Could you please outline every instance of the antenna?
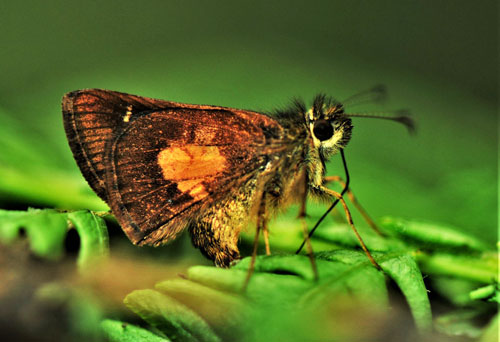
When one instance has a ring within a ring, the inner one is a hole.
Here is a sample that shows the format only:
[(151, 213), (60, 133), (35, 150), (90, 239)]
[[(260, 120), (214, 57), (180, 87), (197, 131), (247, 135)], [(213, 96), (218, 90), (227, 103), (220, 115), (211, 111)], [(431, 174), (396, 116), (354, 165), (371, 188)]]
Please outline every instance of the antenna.
[(345, 106), (352, 106), (361, 104), (366, 103), (379, 103), (384, 102), (387, 98), (387, 90), (385, 85), (380, 84), (368, 89), (355, 94), (340, 102)]
[[(416, 132), (416, 126), (415, 122), (409, 115), (409, 110), (398, 110), (400, 111), (386, 112), (378, 112), (356, 113), (344, 113), (348, 117), (358, 117), (369, 118), (382, 119), (394, 121), (398, 122), (404, 125), (408, 130), (409, 134), (414, 135)], [(396, 114), (393, 116), (386, 114)]]

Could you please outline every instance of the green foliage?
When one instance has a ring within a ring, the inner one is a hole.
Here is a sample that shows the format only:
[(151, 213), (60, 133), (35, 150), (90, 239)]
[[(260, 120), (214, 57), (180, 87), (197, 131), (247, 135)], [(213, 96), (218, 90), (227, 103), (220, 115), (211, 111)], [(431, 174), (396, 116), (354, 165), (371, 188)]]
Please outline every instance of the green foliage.
[[(475, 338), (483, 335), (483, 329), (475, 323), (477, 317), (485, 315), (498, 300), (497, 270), (498, 266), (498, 255), (476, 239), (452, 228), (432, 223), (391, 218), (385, 218), (381, 227), (386, 236), (382, 237), (372, 232), (362, 232), (367, 244), (383, 271), (378, 271), (356, 246), (357, 242), (348, 226), (341, 224), (326, 226), (312, 241), (314, 246), (320, 245), (324, 250), (315, 254), (315, 261), (319, 276), (317, 282), (307, 255), (278, 254), (259, 256), (246, 291), (242, 292), (251, 258), (245, 258), (229, 270), (206, 266), (194, 266), (188, 269), (186, 277), (159, 282), (154, 289), (133, 290), (125, 299), (125, 305), (149, 326), (148, 330), (131, 324), (108, 320), (102, 322), (102, 328), (110, 341), (223, 341), (237, 333), (246, 342), (284, 338), (290, 341), (299, 341), (308, 338), (367, 338), (376, 332), (393, 311), (388, 284), (392, 282), (398, 288), (409, 308), (419, 334), (429, 334), (434, 328), (441, 333), (449, 335), (458, 334)], [(56, 261), (64, 255), (64, 242), (68, 229), (76, 229), (80, 239), (78, 262), (80, 269), (86, 269), (102, 260), (109, 252), (107, 232), (104, 220), (93, 212), (85, 211), (65, 212), (31, 209), (27, 211), (0, 211), (0, 243), (11, 244), (21, 239), (20, 233), (23, 228), (32, 252), (40, 257)], [(422, 276), (422, 272), (429, 276), (428, 284), (457, 308), (433, 319), (427, 289)], [(346, 329), (344, 313), (353, 311), (357, 320), (376, 322), (362, 334), (358, 331)], [(295, 247), (301, 239), (301, 234), (297, 230), (286, 239)], [(283, 222), (297, 223), (286, 218), (277, 225), (275, 232), (286, 226)], [(322, 326), (333, 326), (332, 330), (323, 330)]]
[[(434, 328), (441, 333), (449, 335), (458, 334), (475, 338), (488, 333), (475, 323), (477, 317), (485, 315), (498, 300), (497, 270), (498, 266), (498, 255), (476, 239), (449, 227), (444, 228), (438, 224), (392, 218), (385, 218), (382, 225), (385, 237), (367, 231), (363, 233), (367, 244), (383, 271), (379, 271), (373, 267), (362, 251), (356, 249), (356, 241), (348, 226), (341, 224), (326, 226), (312, 241), (314, 246), (319, 245), (326, 250), (316, 253), (315, 260), (319, 276), (317, 282), (307, 255), (275, 254), (268, 256), (259, 256), (246, 291), (242, 292), (251, 258), (245, 258), (229, 270), (206, 266), (194, 266), (188, 269), (186, 277), (159, 282), (154, 289), (133, 290), (125, 299), (125, 305), (149, 326), (148, 330), (131, 324), (108, 320), (102, 322), (102, 328), (110, 341), (223, 341), (237, 333), (246, 342), (284, 338), (290, 341), (299, 341), (308, 338), (367, 338), (378, 331), (393, 311), (388, 284), (392, 282), (402, 294), (420, 334), (429, 334)], [(64, 212), (31, 209), (27, 211), (0, 211), (0, 243), (11, 244), (21, 239), (20, 232), (23, 228), (32, 252), (40, 257), (52, 260), (60, 259), (64, 254), (64, 242), (68, 229), (75, 229), (80, 237), (79, 266), (83, 270), (97, 263), (109, 253), (107, 231), (104, 219), (92, 212), (86, 211)], [(427, 284), (457, 308), (433, 319), (427, 289), (422, 276), (423, 271), (429, 278)], [(374, 326), (363, 332), (346, 329), (345, 312), (355, 312), (355, 319), (372, 322)], [(293, 247), (301, 240), (301, 234), (297, 230), (287, 237)], [(286, 218), (276, 226), (285, 227)], [(332, 330), (324, 330), (322, 326), (333, 326)]]
[(80, 237), (80, 242), (81, 246), (79, 251), (78, 262), (77, 260), (79, 268), (84, 268), (97, 262), (108, 255), (109, 250), (108, 245), (108, 237), (106, 225), (103, 219), (92, 212), (84, 211), (76, 211), (67, 214), (69, 220), (74, 226)]
[(415, 261), (409, 255), (404, 255), (381, 262), (381, 267), (398, 285), (405, 297), (411, 310), (417, 326), (421, 331), (430, 330), (432, 326), (432, 318), (429, 301), (427, 295), (427, 291), (423, 281), (421, 273)]
[(470, 299), (473, 300), (487, 300), (493, 302), (499, 303), (500, 305), (500, 299), (499, 288), (498, 284), (490, 285), (489, 285), (482, 287), (470, 292)]
[(209, 326), (200, 316), (190, 309), (174, 299), (154, 290), (146, 289), (144, 290), (137, 290), (131, 293), (125, 298), (124, 302), (128, 307), (142, 318), (153, 327), (163, 333), (174, 341), (197, 341), (218, 342), (220, 340), (214, 333)]
[[(448, 226), (439, 232), (442, 225), (390, 218), (385, 218), (382, 230), (389, 236), (384, 238), (369, 233), (366, 241), (369, 248), (379, 251), (372, 253), (384, 272), (377, 271), (361, 251), (350, 249), (340, 249), (321, 252), (315, 255), (320, 280), (315, 282), (309, 259), (302, 255), (284, 255), (258, 256), (254, 272), (245, 294), (241, 292), (251, 258), (245, 258), (229, 270), (203, 266), (190, 267), (186, 279), (167, 280), (156, 284), (156, 291), (145, 290), (140, 294), (149, 298), (142, 298), (139, 309), (137, 300), (133, 305), (127, 297), (126, 304), (149, 323), (148, 317), (166, 308), (158, 308), (158, 302), (173, 308), (181, 307), (188, 312), (189, 321), (193, 320), (193, 313), (208, 324), (223, 339), (238, 330), (243, 341), (271, 340), (280, 337), (291, 341), (304, 339), (325, 338), (320, 332), (322, 326), (331, 325), (342, 317), (331, 317), (326, 322), (321, 314), (347, 297), (351, 303), (357, 303), (359, 319), (366, 319), (375, 310), (381, 317), (391, 311), (388, 294), (387, 281), (392, 280), (402, 293), (409, 307), (418, 331), (422, 334), (429, 334), (434, 328), (442, 334), (479, 337), (483, 330), (474, 321), (490, 309), (482, 300), (497, 301), (497, 285), (489, 285), (477, 289), (478, 285), (495, 281), (498, 264), (497, 254), (475, 239)], [(428, 269), (432, 281), (445, 285), (433, 288), (458, 306), (457, 310), (435, 318), (433, 322), (427, 290), (422, 277), (421, 268)], [(353, 235), (343, 224), (322, 231), (316, 238), (330, 243), (332, 249), (344, 245), (350, 247), (356, 242), (348, 236)], [(161, 315), (162, 320), (167, 319), (169, 328), (178, 324), (179, 315)], [(343, 336), (339, 326), (336, 337), (352, 338), (354, 331)], [(449, 264), (434, 267), (445, 255)], [(307, 326), (304, 322), (310, 322), (312, 316), (318, 325)], [(156, 299), (160, 291), (162, 300)], [(481, 276), (477, 275), (481, 264)], [(183, 329), (173, 335), (179, 336)], [(467, 314), (462, 313), (465, 307)]]
[(154, 333), (142, 328), (123, 322), (108, 319), (103, 321), (101, 325), (103, 329), (106, 333), (108, 340), (112, 342), (169, 342), (170, 340), (166, 338), (161, 337)]
[(64, 243), (63, 244), (67, 229), (67, 219), (65, 214), (61, 215), (55, 211), (51, 210), (31, 210), (27, 212), (17, 211), (8, 211), (2, 210), (0, 213), (0, 240), (4, 243), (8, 243), (12, 242), (20, 235), (21, 229), (24, 229), (28, 238), (31, 249), (35, 255), (52, 259), (56, 259), (61, 257), (63, 253)]
[(428, 248), (437, 247), (459, 249), (465, 249), (473, 251), (485, 251), (489, 249), (483, 242), (469, 234), (463, 233), (452, 227), (440, 224), (415, 220), (406, 220), (398, 218), (387, 217), (382, 220), (382, 225), (388, 233), (404, 238), (405, 243), (414, 242), (421, 248)]
[(106, 257), (109, 251), (108, 242), (108, 235), (104, 219), (89, 211), (61, 212), (49, 209), (45, 210), (31, 209), (27, 211), (16, 211), (0, 210), (0, 243), (8, 244), (20, 239), (20, 232), (24, 229), (32, 251), (36, 256), (54, 260), (60, 259), (64, 253), (64, 242), (68, 229), (75, 228), (80, 238), (80, 246), (77, 263), (80, 269), (84, 269)]
[[(357, 306), (358, 319), (365, 319), (375, 312), (382, 316), (391, 311), (386, 283), (389, 278), (395, 282), (405, 297), (420, 333), (429, 333), (432, 329), (431, 311), (427, 294), (419, 268), (411, 256), (392, 253), (376, 253), (375, 257), (385, 272), (377, 271), (367, 260), (363, 253), (351, 250), (332, 251), (318, 254), (316, 260), (320, 277), (318, 282), (314, 282), (309, 261), (306, 256), (279, 255), (258, 257), (254, 273), (246, 291), (242, 293), (242, 287), (246, 277), (250, 258), (246, 258), (229, 270), (203, 266), (190, 267), (186, 279), (167, 280), (156, 284), (156, 290), (140, 290), (132, 293), (124, 300), (128, 307), (151, 325), (173, 340), (180, 341), (192, 341), (194, 333), (204, 337), (199, 340), (216, 340), (213, 333), (223, 339), (235, 333), (244, 341), (271, 340), (279, 336), (291, 341), (325, 337), (320, 332), (322, 326), (331, 324), (335, 317), (325, 320), (320, 313), (346, 299)], [(439, 317), (436, 324), (441, 324), (440, 331), (451, 335), (455, 332), (477, 333), (482, 330), (472, 322), (479, 313), (471, 309), (468, 315), (462, 317), (461, 324), (454, 325), (449, 323), (451, 318)], [(448, 331), (441, 326), (451, 327)], [(310, 324), (312, 316), (315, 323)]]
[[(363, 304), (378, 312), (388, 309), (387, 291), (383, 274), (366, 264), (364, 260), (359, 263), (329, 261), (326, 256), (317, 259), (320, 276), (320, 282), (313, 281), (309, 259), (304, 256), (258, 256), (255, 272), (251, 279), (247, 289), (243, 294), (242, 289), (247, 273), (249, 258), (244, 259), (232, 269), (222, 269), (204, 266), (196, 266), (189, 269), (186, 279), (167, 280), (156, 284), (156, 291), (148, 290), (141, 291), (141, 295), (149, 297), (141, 299), (139, 309), (137, 302), (132, 304), (127, 296), (126, 303), (135, 312), (140, 312), (140, 316), (149, 322), (148, 317), (157, 316), (160, 309), (164, 311), (163, 305), (158, 309), (158, 303), (163, 302), (177, 309), (179, 301), (183, 304), (182, 309), (189, 308), (189, 321), (193, 320), (193, 313), (209, 324), (222, 340), (227, 340), (231, 336), (238, 336), (238, 340), (247, 341), (257, 341), (282, 339), (293, 341), (319, 337), (322, 333), (321, 324), (332, 325), (321, 318), (321, 310), (334, 305), (333, 301), (340, 298), (357, 303), (363, 313)], [(168, 328), (178, 324), (179, 315), (162, 315), (162, 320), (169, 320)], [(376, 279), (373, 286), (363, 286), (359, 281), (374, 280), (369, 277)], [(190, 339), (182, 339), (177, 332), (175, 340), (184, 341)], [(356, 254), (352, 259), (362, 259)], [(158, 300), (158, 291), (163, 294)], [(315, 317), (315, 321), (311, 322), (311, 317)], [(342, 269), (341, 274), (336, 273)], [(137, 294), (133, 292), (130, 296)]]

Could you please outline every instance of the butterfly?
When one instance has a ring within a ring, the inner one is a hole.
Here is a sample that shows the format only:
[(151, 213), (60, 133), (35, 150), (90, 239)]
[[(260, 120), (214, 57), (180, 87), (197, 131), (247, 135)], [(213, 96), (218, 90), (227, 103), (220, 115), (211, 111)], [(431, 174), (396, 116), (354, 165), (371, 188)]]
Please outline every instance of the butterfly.
[[(158, 246), (173, 240), (185, 229), (189, 231), (194, 246), (218, 266), (226, 267), (239, 258), (238, 241), (240, 233), (251, 222), (256, 222), (257, 232), (262, 231), (268, 247), (267, 222), (280, 211), (295, 202), (304, 203), (307, 195), (331, 201), (341, 201), (348, 215), (348, 210), (341, 194), (326, 187), (326, 164), (330, 157), (343, 150), (350, 140), (353, 128), (351, 117), (360, 115), (345, 113), (343, 104), (325, 95), (317, 95), (309, 109), (303, 101), (295, 100), (288, 108), (277, 110), (270, 114), (219, 106), (187, 104), (144, 97), (103, 89), (87, 89), (67, 93), (62, 100), (63, 121), (70, 148), (81, 171), (90, 186), (108, 205), (125, 233), (133, 244)], [(410, 125), (411, 121), (405, 116), (388, 118)]]

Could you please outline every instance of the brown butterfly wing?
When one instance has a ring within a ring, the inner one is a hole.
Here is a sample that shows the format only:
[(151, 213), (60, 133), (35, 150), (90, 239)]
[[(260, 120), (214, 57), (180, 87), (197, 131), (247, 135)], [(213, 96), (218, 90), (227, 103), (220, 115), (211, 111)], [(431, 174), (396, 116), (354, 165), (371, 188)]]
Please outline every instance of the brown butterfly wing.
[[(142, 244), (160, 244), (173, 238), (203, 209), (203, 205), (222, 199), (232, 187), (240, 186), (260, 168), (265, 166), (269, 154), (280, 147), (283, 129), (276, 121), (267, 116), (258, 113), (221, 107), (189, 105), (138, 97), (114, 92), (93, 90), (79, 95), (97, 102), (93, 107), (81, 104), (86, 110), (69, 112), (75, 113), (70, 121), (78, 122), (79, 131), (70, 143), (82, 171), (93, 187), (107, 201), (122, 227), (132, 242)], [(96, 129), (104, 135), (97, 139), (91, 132)], [(110, 98), (120, 103), (108, 102)], [(81, 115), (87, 118), (74, 119)]]
[(104, 182), (104, 175), (106, 168), (104, 161), (105, 144), (113, 138), (113, 133), (117, 131), (123, 123), (123, 119), (130, 105), (137, 111), (144, 111), (171, 106), (172, 102), (164, 101), (147, 98), (116, 92), (98, 89), (89, 89), (67, 93), (63, 98), (62, 102), (63, 120), (64, 126), (71, 150), (84, 176), (91, 187), (103, 200), (107, 200), (106, 188)]

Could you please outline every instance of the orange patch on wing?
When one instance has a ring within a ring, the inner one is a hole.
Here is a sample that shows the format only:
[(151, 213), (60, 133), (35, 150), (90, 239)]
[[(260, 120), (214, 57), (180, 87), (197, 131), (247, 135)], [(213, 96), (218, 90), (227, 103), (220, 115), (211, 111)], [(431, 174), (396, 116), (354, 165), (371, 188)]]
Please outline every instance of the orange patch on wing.
[(190, 196), (191, 196), (196, 199), (198, 199), (207, 196), (208, 194), (206, 191), (205, 187), (202, 183), (204, 179), (195, 179), (191, 180), (179, 181), (177, 184), (178, 189), (183, 192), (188, 192)]
[(226, 168), (226, 158), (220, 154), (219, 148), (215, 146), (186, 145), (179, 147), (171, 147), (163, 149), (158, 155), (158, 164), (162, 171), (164, 179), (171, 180), (185, 181), (179, 183), (185, 183), (185, 188), (191, 188), (192, 182), (201, 183), (202, 179), (215, 176)]

